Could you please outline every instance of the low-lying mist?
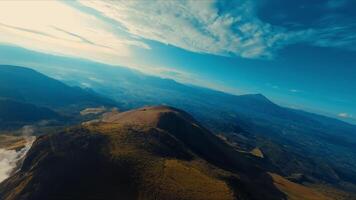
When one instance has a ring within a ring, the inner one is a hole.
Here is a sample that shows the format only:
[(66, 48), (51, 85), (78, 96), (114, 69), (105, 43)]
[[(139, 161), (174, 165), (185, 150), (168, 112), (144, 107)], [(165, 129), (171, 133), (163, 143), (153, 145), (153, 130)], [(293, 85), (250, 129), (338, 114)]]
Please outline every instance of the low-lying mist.
[(34, 142), (35, 138), (36, 137), (32, 136), (33, 132), (33, 128), (30, 126), (24, 126), (22, 129), (22, 134), (26, 141), (26, 143), (24, 147), (18, 150), (11, 150), (0, 148), (0, 182), (1, 182), (10, 176), (22, 163), (24, 157), (31, 147), (33, 142)]

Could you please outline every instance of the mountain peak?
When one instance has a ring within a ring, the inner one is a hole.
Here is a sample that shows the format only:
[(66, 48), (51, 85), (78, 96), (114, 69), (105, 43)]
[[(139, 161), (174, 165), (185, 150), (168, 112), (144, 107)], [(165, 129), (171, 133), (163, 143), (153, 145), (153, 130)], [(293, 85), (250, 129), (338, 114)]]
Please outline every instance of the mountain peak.
[(277, 105), (267, 98), (267, 97), (260, 93), (256, 93), (258, 94), (247, 94), (238, 96), (238, 101), (239, 99), (240, 103), (247, 105), (262, 106), (273, 106), (273, 107), (277, 106)]
[[(0, 193), (4, 195), (5, 199), (10, 196), (14, 199), (52, 199), (65, 194), (68, 199), (86, 199), (94, 196), (100, 199), (112, 199), (117, 196), (126, 199), (136, 199), (140, 197), (144, 199), (195, 199), (221, 199), (232, 200), (236, 194), (244, 196), (250, 195), (255, 199), (282, 199), (284, 195), (273, 185), (267, 174), (255, 167), (256, 163), (245, 155), (237, 152), (231, 147), (200, 125), (188, 114), (178, 109), (166, 106), (151, 106), (121, 113), (115, 112), (107, 113), (102, 119), (95, 123), (84, 124), (83, 126), (70, 128), (58, 133), (38, 137), (25, 159), (22, 168), (14, 175), (0, 184)], [(231, 175), (238, 172), (249, 176), (254, 176), (250, 178), (238, 180), (239, 176)], [(243, 184), (244, 192), (230, 185)], [(258, 193), (254, 192), (255, 188), (261, 188)]]
[(257, 100), (258, 100), (270, 101), (267, 97), (260, 93), (255, 93), (257, 94), (250, 94), (240, 95), (240, 97), (244, 97), (253, 98)]
[(107, 113), (103, 115), (102, 122), (109, 123), (119, 123), (123, 124), (128, 123), (134, 123), (147, 126), (157, 127), (169, 115), (175, 118), (180, 118), (184, 119), (188, 123), (195, 123), (194, 119), (190, 115), (183, 111), (169, 106), (161, 105), (159, 106), (148, 106), (137, 109), (124, 112), (120, 113), (114, 112)]

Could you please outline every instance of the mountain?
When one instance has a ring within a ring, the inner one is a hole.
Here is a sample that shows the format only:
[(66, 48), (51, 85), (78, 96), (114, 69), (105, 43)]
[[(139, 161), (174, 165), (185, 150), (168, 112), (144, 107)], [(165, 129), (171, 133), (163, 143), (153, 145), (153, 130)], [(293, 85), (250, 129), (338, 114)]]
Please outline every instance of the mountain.
[(26, 157), (20, 170), (0, 184), (0, 192), (3, 200), (34, 199), (184, 199), (190, 200), (199, 199), (264, 199), (329, 199), (322, 194), (304, 186), (291, 182), (276, 174), (268, 172), (263, 166), (263, 160), (249, 153), (237, 151), (231, 146), (207, 130), (186, 112), (166, 106), (146, 107), (122, 113), (114, 112), (104, 114), (101, 119), (87, 122), (79, 126), (64, 130), (58, 133), (38, 137)]
[(65, 120), (65, 118), (54, 111), (44, 107), (39, 107), (28, 103), (24, 103), (16, 101), (9, 99), (0, 99), (0, 129), (6, 129), (15, 127), (19, 128), (27, 124), (38, 122), (42, 120)]
[[(345, 189), (349, 191), (356, 191), (356, 153), (354, 149), (356, 142), (356, 126), (339, 120), (299, 110), (284, 107), (277, 105), (261, 94), (234, 95), (205, 88), (183, 84), (167, 79), (146, 75), (142, 73), (122, 67), (112, 66), (89, 62), (84, 63), (76, 61), (76, 65), (61, 65), (61, 68), (37, 67), (38, 70), (55, 77), (60, 73), (67, 84), (78, 86), (89, 85), (93, 90), (118, 102), (118, 107), (122, 110), (127, 110), (147, 105), (155, 105), (160, 104), (173, 106), (187, 111), (191, 114), (216, 135), (222, 136), (237, 148), (246, 151), (250, 151), (257, 147), (261, 150), (267, 160), (285, 177), (294, 177), (298, 174), (307, 179), (297, 179), (313, 183), (328, 183)], [(72, 73), (73, 69), (82, 73)]]
[(83, 109), (90, 107), (94, 107), (105, 106), (110, 107), (115, 106), (115, 102), (92, 91), (82, 89), (78, 87), (71, 87), (57, 80), (48, 77), (34, 70), (28, 68), (4, 65), (0, 65), (0, 131), (17, 129), (25, 125), (43, 122), (47, 124), (49, 121), (53, 125), (73, 123), (77, 123), (80, 119), (79, 112)]
[(43, 106), (55, 109), (66, 108), (70, 107), (76, 109), (93, 106), (108, 105), (113, 105), (114, 102), (91, 91), (82, 89), (78, 87), (71, 87), (57, 80), (48, 77), (40, 73), (28, 68), (20, 67), (16, 66), (0, 65), (0, 97), (12, 99), (40, 106)]
[[(293, 181), (308, 184), (328, 184), (352, 192), (356, 191), (356, 153), (354, 149), (356, 142), (356, 126), (339, 120), (299, 110), (291, 109), (277, 105), (261, 94), (241, 95), (234, 95), (205, 88), (182, 84), (169, 79), (155, 77), (122, 67), (112, 66), (76, 59), (69, 60), (64, 58), (46, 55), (51, 63), (31, 67), (51, 77), (60, 77), (61, 81), (73, 87), (90, 88), (97, 93), (115, 100), (120, 110), (127, 110), (147, 105), (155, 105), (160, 104), (173, 106), (187, 111), (215, 134), (225, 139), (237, 149), (249, 152), (257, 147), (263, 154), (265, 159), (282, 175)], [(74, 106), (65, 110), (70, 112), (78, 108)]]

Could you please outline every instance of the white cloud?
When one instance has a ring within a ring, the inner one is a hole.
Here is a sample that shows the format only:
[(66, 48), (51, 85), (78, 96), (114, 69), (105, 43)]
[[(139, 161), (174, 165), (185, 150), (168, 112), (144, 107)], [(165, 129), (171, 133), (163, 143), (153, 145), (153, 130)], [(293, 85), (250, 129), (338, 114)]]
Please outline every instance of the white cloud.
[[(302, 29), (293, 31), (289, 31), (285, 28), (269, 24), (260, 20), (257, 13), (258, 9), (258, 1), (245, 1), (241, 0), (227, 1), (233, 4), (220, 9), (218, 5), (224, 1), (211, 0), (197, 1), (192, 0), (182, 1), (109, 1), (83, 0), (75, 3), (98, 11), (103, 16), (112, 20), (105, 20), (95, 12), (89, 12), (79, 7), (73, 7), (63, 1), (33, 1), (17, 0), (15, 1), (0, 1), (0, 43), (11, 44), (34, 50), (53, 54), (85, 58), (111, 64), (116, 64), (129, 66), (134, 65), (137, 59), (134, 50), (138, 48), (151, 49), (143, 39), (152, 40), (171, 45), (193, 52), (218, 55), (234, 55), (249, 58), (269, 58), (274, 56), (276, 50), (293, 43), (304, 42), (317, 46), (347, 47), (351, 50), (355, 50), (356, 37), (350, 33), (355, 27), (349, 24), (335, 26), (321, 23), (320, 27)], [(330, 22), (329, 18), (324, 21)]]
[(10, 150), (0, 149), (0, 182), (1, 182), (9, 176), (13, 168), (16, 167), (16, 161), (17, 161), (19, 156), (15, 150)]
[(207, 0), (205, 1), (94, 1), (84, 0), (79, 3), (98, 11), (103, 15), (116, 21), (130, 33), (136, 36), (179, 47), (194, 52), (222, 55), (234, 54), (240, 56), (249, 58), (264, 57), (270, 57), (273, 51), (281, 45), (281, 41), (285, 42), (295, 35), (295, 33), (286, 33), (278, 27), (274, 27), (258, 19), (256, 12), (255, 5), (250, 1), (235, 1), (239, 3), (232, 11), (223, 13), (216, 7), (216, 2)]
[(96, 18), (71, 7), (63, 2), (55, 1), (0, 1), (0, 43), (4, 43), (21, 46), (30, 49), (53, 54), (85, 58), (108, 63), (113, 63), (118, 64), (119, 59), (124, 60), (132, 56), (132, 52), (131, 47), (150, 48), (145, 43), (115, 34), (111, 26)]
[(342, 118), (352, 118), (353, 116), (347, 113), (339, 113), (338, 116)]
[(301, 92), (299, 90), (295, 89), (291, 89), (289, 91), (294, 93)]
[[(17, 151), (15, 150), (0, 149), (0, 182), (1, 182), (10, 176), (13, 171), (19, 163), (24, 157), (30, 149), (35, 138), (28, 135), (25, 136), (27, 136), (26, 140), (27, 140), (26, 146), (21, 149)], [(25, 133), (25, 129), (23, 132)]]
[[(352, 33), (356, 31), (356, 24), (342, 24), (334, 25), (336, 24), (331, 24), (329, 25), (324, 25), (324, 27), (313, 30), (313, 32), (312, 37), (311, 37), (305, 40), (308, 41), (312, 44), (316, 46), (325, 47), (333, 47), (346, 49), (354, 51), (356, 51), (356, 35)], [(331, 20), (333, 19), (329, 19), (327, 20)]]
[(265, 85), (271, 88), (275, 89), (279, 89), (281, 88), (277, 85), (267, 82)]
[[(345, 19), (338, 20), (330, 19), (328, 15), (321, 19), (318, 27), (306, 27), (291, 31), (280, 26), (275, 26), (260, 20), (257, 13), (259, 1), (245, 1), (241, 0), (231, 1), (232, 5), (220, 9), (217, 5), (223, 1), (212, 0), (198, 1), (190, 0), (182, 1), (110, 1), (82, 0), (80, 3), (98, 11), (104, 16), (116, 21), (130, 33), (136, 36), (175, 46), (191, 51), (195, 52), (219, 55), (235, 55), (248, 58), (274, 57), (275, 51), (289, 44), (304, 42), (314, 46), (345, 48), (351, 50), (356, 50), (356, 36), (352, 33), (356, 28), (354, 23), (339, 24), (344, 23)], [(330, 0), (327, 5), (334, 8), (342, 6), (347, 2), (342, 0), (338, 1)]]

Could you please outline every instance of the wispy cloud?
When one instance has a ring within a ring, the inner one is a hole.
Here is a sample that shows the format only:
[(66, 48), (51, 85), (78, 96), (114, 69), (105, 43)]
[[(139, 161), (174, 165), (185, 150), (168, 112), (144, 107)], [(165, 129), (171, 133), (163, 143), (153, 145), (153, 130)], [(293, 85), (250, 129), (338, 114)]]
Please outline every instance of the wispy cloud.
[(249, 58), (264, 57), (270, 57), (273, 51), (281, 45), (281, 41), (285, 42), (295, 33), (287, 33), (279, 28), (270, 25), (259, 20), (256, 13), (255, 4), (251, 1), (235, 1), (234, 9), (227, 8), (219, 9), (216, 1), (112, 1), (86, 1), (79, 1), (82, 4), (98, 11), (104, 16), (116, 21), (130, 33), (136, 36), (179, 47), (194, 52), (222, 55), (236, 55)]
[(0, 182), (1, 182), (10, 176), (13, 171), (21, 162), (27, 153), (30, 149), (36, 137), (32, 136), (33, 132), (33, 128), (30, 126), (24, 126), (22, 130), (22, 133), (26, 141), (26, 145), (22, 148), (19, 150), (12, 150), (4, 149), (0, 148)]
[(346, 113), (340, 113), (337, 115), (341, 118), (352, 118), (354, 117), (350, 114)]
[(354, 51), (356, 51), (356, 36), (354, 33), (356, 30), (356, 23), (338, 15), (329, 15), (322, 18), (318, 21), (318, 26), (313, 28), (311, 31), (312, 33), (310, 37), (305, 40), (317, 46), (326, 47), (331, 47), (342, 48)]
[(301, 91), (296, 89), (295, 89), (291, 89), (288, 91), (295, 93), (297, 93)]
[(277, 85), (267, 82), (265, 85), (271, 88), (275, 89), (279, 89), (281, 88)]
[[(335, 23), (335, 17), (329, 16), (323, 18), (317, 27), (306, 27), (290, 30), (285, 27), (273, 25), (261, 20), (258, 15), (259, 1), (218, 1), (214, 0), (198, 1), (189, 0), (185, 1), (105, 1), (85, 0), (74, 3), (79, 7), (69, 5), (62, 1), (0, 1), (0, 43), (13, 44), (34, 50), (48, 53), (87, 58), (107, 63), (128, 65), (132, 62), (135, 48), (151, 49), (145, 40), (153, 40), (165, 44), (175, 46), (189, 51), (207, 54), (230, 56), (239, 56), (247, 58), (270, 58), (274, 56), (276, 51), (290, 44), (302, 42), (316, 46), (345, 48), (351, 50), (356, 50), (356, 37), (353, 33), (356, 28), (355, 23)], [(330, 0), (327, 6), (336, 8), (344, 5), (339, 2)], [(84, 8), (89, 9), (96, 12), (87, 12)]]
[[(104, 16), (109, 18), (117, 22), (131, 34), (141, 38), (158, 41), (162, 43), (179, 47), (194, 52), (221, 55), (234, 55), (249, 58), (273, 57), (276, 51), (290, 44), (303, 42), (314, 46), (347, 48), (354, 51), (356, 40), (354, 34), (350, 34), (351, 27), (349, 23), (346, 26), (336, 25), (331, 22), (318, 27), (305, 27), (291, 31), (286, 28), (269, 24), (259, 19), (258, 14), (258, 1), (245, 1), (239, 0), (231, 2), (227, 1), (227, 5), (223, 5), (225, 1), (216, 1), (212, 0), (200, 1), (97, 1), (84, 0), (79, 3), (98, 11)], [(332, 7), (338, 7), (344, 5), (339, 2), (329, 1), (328, 5)]]
[(62, 2), (56, 1), (0, 1), (0, 43), (4, 43), (21, 46), (30, 49), (53, 54), (87, 58), (103, 62), (118, 64), (118, 61), (132, 56), (132, 47), (150, 48), (148, 45), (139, 40), (128, 37), (124, 37), (115, 33), (110, 25), (88, 14), (82, 12)]

